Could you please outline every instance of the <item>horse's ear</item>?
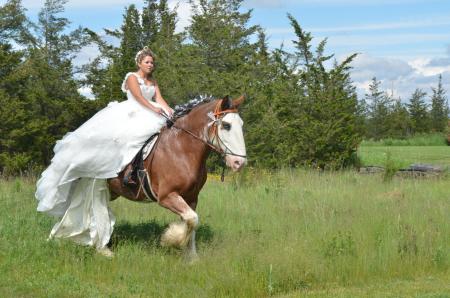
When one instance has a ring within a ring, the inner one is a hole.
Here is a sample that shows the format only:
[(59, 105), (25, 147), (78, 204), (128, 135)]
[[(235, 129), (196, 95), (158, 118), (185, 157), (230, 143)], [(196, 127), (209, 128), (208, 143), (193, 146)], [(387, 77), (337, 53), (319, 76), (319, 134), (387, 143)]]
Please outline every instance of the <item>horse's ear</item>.
[(241, 96), (237, 98), (232, 101), (232, 106), (233, 108), (237, 108), (242, 104), (245, 99), (245, 95), (241, 95)]
[(230, 109), (232, 106), (232, 101), (229, 96), (228, 94), (227, 96), (225, 96), (222, 100), (221, 109), (222, 111)]

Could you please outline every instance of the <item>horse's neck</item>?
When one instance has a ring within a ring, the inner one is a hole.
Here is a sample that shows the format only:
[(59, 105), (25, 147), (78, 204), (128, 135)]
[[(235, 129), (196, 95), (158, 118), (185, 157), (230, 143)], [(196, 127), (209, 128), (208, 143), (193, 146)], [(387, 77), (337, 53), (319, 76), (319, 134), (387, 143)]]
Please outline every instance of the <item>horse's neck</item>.
[[(180, 130), (184, 130), (177, 133), (177, 139), (182, 140), (190, 150), (192, 152), (198, 153), (200, 157), (200, 160), (204, 163), (210, 152), (210, 147), (207, 143), (208, 124), (211, 120), (207, 117), (208, 112), (212, 111), (214, 107), (214, 103), (208, 103), (202, 105), (195, 108), (185, 116), (179, 119), (175, 122), (175, 126)], [(186, 148), (184, 148), (184, 151), (179, 153), (182, 154), (186, 153)]]
[(207, 129), (208, 121), (212, 121), (207, 117), (208, 112), (212, 111), (214, 106), (214, 102), (212, 102), (196, 107), (189, 113), (185, 116), (179, 119), (175, 124), (180, 128), (188, 130), (198, 136), (203, 136)]

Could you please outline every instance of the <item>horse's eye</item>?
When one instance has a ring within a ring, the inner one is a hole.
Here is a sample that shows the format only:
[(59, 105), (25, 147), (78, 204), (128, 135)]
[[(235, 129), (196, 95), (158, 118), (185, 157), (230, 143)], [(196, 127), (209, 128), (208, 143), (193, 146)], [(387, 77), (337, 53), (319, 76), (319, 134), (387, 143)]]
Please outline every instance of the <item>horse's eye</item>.
[(231, 128), (231, 124), (227, 122), (222, 122), (222, 128), (226, 130), (230, 130)]

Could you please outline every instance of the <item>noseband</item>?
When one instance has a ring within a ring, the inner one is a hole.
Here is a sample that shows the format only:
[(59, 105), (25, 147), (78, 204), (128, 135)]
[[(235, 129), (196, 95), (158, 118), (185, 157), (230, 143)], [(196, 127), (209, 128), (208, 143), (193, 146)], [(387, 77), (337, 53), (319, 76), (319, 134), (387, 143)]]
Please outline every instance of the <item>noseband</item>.
[[(209, 129), (207, 142), (210, 146), (214, 147), (214, 150), (223, 156), (228, 155), (236, 156), (246, 158), (246, 155), (242, 155), (234, 153), (227, 145), (223, 142), (218, 133), (218, 125), (222, 124), (222, 119), (226, 114), (231, 113), (237, 113), (238, 111), (236, 108), (224, 110), (221, 111), (220, 109), (223, 100), (221, 99), (217, 104), (215, 108), (214, 113), (208, 113), (208, 117), (213, 121), (208, 124)], [(214, 140), (216, 139), (219, 145), (217, 149), (214, 145)], [(226, 149), (224, 150), (221, 148), (220, 143)]]
[[(176, 126), (172, 120), (168, 116), (163, 113), (162, 116), (172, 123), (172, 127), (182, 131), (188, 134), (209, 146), (212, 150), (224, 157), (228, 155), (236, 156), (246, 158), (246, 155), (240, 155), (232, 152), (232, 151), (222, 140), (219, 136), (218, 131), (218, 127), (217, 123), (221, 123), (222, 119), (226, 114), (231, 113), (237, 113), (238, 111), (236, 108), (232, 109), (222, 110), (221, 112), (220, 108), (222, 103), (222, 98), (217, 104), (215, 108), (214, 112), (209, 112), (208, 117), (213, 121), (208, 124), (208, 131), (206, 140), (190, 131), (181, 127)], [(216, 139), (219, 144), (218, 147), (214, 145), (214, 139)], [(221, 143), (225, 148), (224, 151), (220, 146)]]

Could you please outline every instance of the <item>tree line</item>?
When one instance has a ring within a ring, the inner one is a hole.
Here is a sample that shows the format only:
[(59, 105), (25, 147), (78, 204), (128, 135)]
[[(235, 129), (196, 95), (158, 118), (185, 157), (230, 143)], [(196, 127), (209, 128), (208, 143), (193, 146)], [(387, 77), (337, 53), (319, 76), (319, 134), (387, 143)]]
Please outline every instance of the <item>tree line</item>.
[[(323, 168), (339, 168), (353, 164), (356, 159), (355, 152), (363, 137), (384, 138), (385, 128), (378, 128), (375, 124), (384, 112), (377, 101), (386, 101), (375, 79), (373, 92), (363, 101), (358, 101), (356, 91), (350, 79), (351, 65), (356, 53), (339, 62), (331, 55), (325, 55), (327, 39), (322, 40), (316, 47), (312, 46), (312, 35), (304, 30), (293, 16), (287, 15), (295, 36), (293, 53), (282, 47), (269, 51), (264, 30), (259, 25), (249, 25), (252, 10), (244, 11), (241, 5), (244, 0), (202, 0), (190, 3), (193, 11), (191, 24), (180, 32), (176, 32), (177, 12), (169, 8), (167, 0), (143, 0), (143, 9), (131, 4), (125, 8), (121, 27), (97, 32), (81, 27), (69, 32), (70, 20), (61, 16), (66, 0), (46, 0), (39, 13), (37, 23), (31, 23), (20, 0), (8, 0), (0, 9), (0, 169), (4, 173), (16, 173), (34, 168), (41, 168), (50, 162), (55, 142), (68, 132), (73, 130), (111, 101), (126, 99), (119, 88), (126, 73), (135, 70), (134, 57), (137, 51), (148, 45), (157, 55), (155, 77), (166, 100), (172, 105), (184, 102), (198, 94), (209, 94), (219, 97), (246, 94), (247, 99), (241, 111), (245, 124), (245, 133), (249, 162), (255, 166), (269, 168), (307, 166)], [(83, 47), (95, 44), (100, 54), (85, 65), (75, 67), (73, 60)], [(420, 122), (413, 122), (408, 110), (409, 133), (419, 132)], [(80, 95), (78, 91), (82, 87), (91, 89), (95, 99), (91, 100)], [(394, 108), (387, 104), (387, 115), (392, 115)], [(436, 129), (429, 121), (430, 129)]]
[(406, 138), (416, 134), (437, 133), (444, 133), (448, 129), (449, 111), (448, 100), (446, 96), (446, 92), (442, 85), (442, 77), (440, 74), (438, 78), (437, 86), (431, 88), (432, 93), (428, 101), (426, 92), (418, 88), (413, 92), (406, 103), (402, 103), (399, 98), (395, 98), (380, 88), (381, 82), (374, 77), (369, 86), (369, 91), (359, 103), (359, 109), (362, 119), (363, 135), (367, 138), (377, 140), (385, 138)]

